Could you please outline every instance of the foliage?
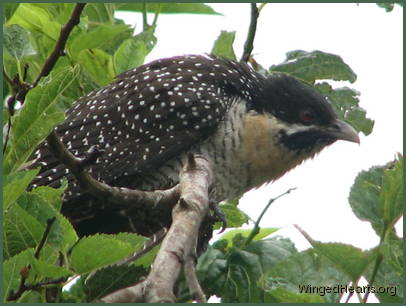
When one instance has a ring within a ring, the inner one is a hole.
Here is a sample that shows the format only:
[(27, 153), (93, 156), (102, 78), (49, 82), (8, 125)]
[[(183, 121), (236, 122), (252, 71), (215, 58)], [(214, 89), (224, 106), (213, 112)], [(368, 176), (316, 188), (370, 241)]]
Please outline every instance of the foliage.
[(403, 2), (391, 3), (386, 2), (384, 3), (377, 3), (378, 6), (385, 9), (386, 12), (391, 12), (394, 8), (395, 4), (399, 5), (399, 6), (403, 7)]
[[(60, 57), (50, 75), (42, 79), (36, 87), (28, 92), (23, 105), (11, 118), (9, 141), (4, 155), (3, 240), (4, 272), (2, 285), (5, 300), (18, 291), (22, 291), (14, 300), (18, 302), (89, 302), (117, 289), (135, 283), (145, 276), (156, 252), (156, 248), (129, 266), (112, 265), (139, 249), (146, 239), (131, 233), (112, 235), (93, 235), (79, 240), (74, 228), (60, 212), (63, 193), (67, 186), (66, 181), (60, 188), (42, 187), (26, 190), (39, 170), (21, 171), (38, 144), (44, 140), (55, 125), (64, 120), (64, 112), (81, 96), (114, 80), (116, 75), (142, 64), (157, 42), (154, 34), (157, 17), (151, 25), (144, 20), (143, 29), (133, 29), (113, 16), (116, 10), (161, 14), (195, 13), (200, 14), (219, 14), (206, 5), (195, 3), (88, 3), (79, 22), (68, 39), (64, 55)], [(299, 253), (289, 239), (269, 235), (278, 232), (277, 228), (260, 228), (255, 231), (238, 229), (248, 221), (248, 216), (238, 209), (238, 201), (231, 201), (221, 205), (230, 226), (237, 228), (226, 233), (200, 257), (197, 267), (199, 279), (206, 294), (220, 296), (223, 302), (338, 302), (343, 294), (335, 292), (316, 294), (303, 285), (318, 287), (357, 284), (361, 276), (377, 286), (397, 285), (398, 291), (396, 297), (387, 292), (376, 294), (381, 301), (400, 302), (403, 297), (402, 280), (403, 274), (403, 240), (396, 236), (393, 226), (402, 215), (403, 190), (402, 186), (403, 156), (391, 163), (360, 173), (351, 191), (350, 203), (357, 217), (371, 223), (382, 241), (374, 250), (364, 251), (349, 245), (317, 242), (306, 236), (314, 248)], [(6, 75), (25, 84), (32, 84), (52, 51), (63, 25), (67, 22), (74, 7), (74, 3), (5, 3), (5, 23), (3, 29), (4, 53), (3, 64)], [(271, 67), (270, 71), (283, 71), (304, 79), (330, 98), (339, 115), (366, 135), (372, 131), (373, 123), (358, 105), (358, 93), (347, 87), (333, 89), (327, 82), (317, 83), (318, 80), (356, 81), (355, 73), (339, 56), (322, 52), (293, 51), (288, 53), (286, 62)], [(232, 44), (236, 33), (222, 31), (212, 49), (216, 55), (236, 59)], [(190, 297), (183, 280), (179, 280), (179, 301), (189, 301)], [(70, 276), (82, 276), (68, 291), (61, 291)], [(13, 84), (5, 83), (3, 98), (14, 93)], [(50, 301), (48, 293), (55, 290), (59, 293)], [(6, 109), (2, 120), (7, 124), (8, 113)]]

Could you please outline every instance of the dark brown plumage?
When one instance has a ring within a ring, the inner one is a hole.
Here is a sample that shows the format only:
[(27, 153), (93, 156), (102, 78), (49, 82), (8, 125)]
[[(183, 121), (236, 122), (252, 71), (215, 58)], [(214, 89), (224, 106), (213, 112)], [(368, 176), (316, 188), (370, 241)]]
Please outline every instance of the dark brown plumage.
[[(147, 190), (170, 188), (178, 182), (178, 175), (188, 152), (202, 153), (209, 157), (215, 171), (215, 188), (211, 196), (213, 200), (219, 201), (236, 197), (248, 190), (275, 179), (338, 139), (359, 141), (357, 134), (350, 126), (338, 120), (330, 105), (322, 95), (305, 83), (285, 74), (273, 74), (267, 77), (252, 70), (247, 65), (211, 56), (198, 56), (190, 55), (158, 60), (124, 73), (112, 84), (97, 90), (80, 99), (67, 114), (67, 119), (56, 127), (56, 131), (70, 151), (81, 158), (94, 145), (104, 152), (88, 170), (94, 178), (112, 185)], [(31, 167), (41, 166), (42, 170), (32, 186), (43, 185), (58, 186), (62, 177), (67, 176), (69, 183), (62, 210), (82, 234), (101, 232), (133, 231), (148, 235), (170, 222), (170, 212), (157, 209), (142, 209), (136, 205), (130, 210), (111, 205), (82, 193), (69, 173), (47, 150), (46, 144), (42, 144), (35, 154)]]

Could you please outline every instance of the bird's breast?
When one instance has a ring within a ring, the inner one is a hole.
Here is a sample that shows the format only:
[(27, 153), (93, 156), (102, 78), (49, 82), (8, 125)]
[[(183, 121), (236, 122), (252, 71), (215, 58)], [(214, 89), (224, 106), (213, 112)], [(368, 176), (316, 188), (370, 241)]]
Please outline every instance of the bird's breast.
[(200, 153), (208, 157), (212, 165), (214, 176), (214, 183), (215, 187), (211, 196), (213, 200), (219, 201), (238, 197), (250, 189), (258, 187), (267, 182), (274, 181), (291, 169), (301, 163), (303, 159), (290, 152), (278, 143), (279, 131), (283, 128), (283, 124), (270, 115), (262, 114), (247, 110), (247, 104), (240, 100), (229, 109), (226, 116), (212, 135), (202, 142), (195, 145), (188, 151), (169, 161), (159, 168), (145, 175), (142, 181), (141, 189), (158, 189), (171, 187), (179, 182), (179, 173), (187, 159), (188, 153)]

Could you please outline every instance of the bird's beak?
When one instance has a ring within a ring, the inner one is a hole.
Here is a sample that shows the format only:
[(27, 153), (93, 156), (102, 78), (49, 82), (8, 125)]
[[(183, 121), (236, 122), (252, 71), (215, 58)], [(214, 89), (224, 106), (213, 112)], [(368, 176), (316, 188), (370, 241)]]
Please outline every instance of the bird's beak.
[(356, 131), (352, 126), (345, 122), (337, 119), (329, 126), (328, 130), (331, 135), (337, 138), (337, 140), (342, 140), (354, 142), (359, 144), (360, 143), (360, 139), (357, 132)]

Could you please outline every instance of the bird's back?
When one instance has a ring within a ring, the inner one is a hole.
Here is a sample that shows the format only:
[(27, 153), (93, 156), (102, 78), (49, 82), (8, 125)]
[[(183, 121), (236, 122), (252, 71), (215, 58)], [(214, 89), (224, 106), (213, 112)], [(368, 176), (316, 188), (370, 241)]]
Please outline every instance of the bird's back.
[[(242, 170), (231, 166), (236, 160), (232, 153), (239, 144), (239, 133), (234, 134), (241, 126), (241, 117), (252, 97), (252, 91), (261, 77), (244, 65), (210, 56), (195, 56), (191, 55), (158, 60), (151, 63), (126, 72), (119, 76), (117, 81), (103, 88), (97, 90), (78, 100), (68, 112), (66, 120), (55, 129), (64, 144), (76, 157), (83, 157), (93, 145), (104, 153), (86, 169), (96, 179), (111, 185), (144, 190), (151, 190), (169, 188), (178, 183), (178, 176), (188, 152), (203, 152), (211, 158), (218, 172), (218, 187), (214, 191), (218, 200), (237, 194), (242, 187)], [(53, 157), (44, 142), (35, 153), (31, 168), (41, 166), (41, 171), (33, 183), (33, 187), (43, 185), (58, 187), (65, 176), (68, 180), (68, 187), (64, 198), (63, 211), (79, 228), (85, 223), (84, 233), (98, 232), (135, 231), (145, 234), (151, 231), (141, 220), (150, 220), (149, 215), (166, 215), (156, 211), (140, 211), (139, 206), (129, 210), (99, 200), (92, 196), (83, 194), (67, 168)], [(154, 223), (168, 223), (167, 215), (164, 219)], [(246, 103), (236, 103), (243, 98)], [(228, 185), (234, 186), (231, 191)], [(114, 215), (118, 220), (112, 220)]]

